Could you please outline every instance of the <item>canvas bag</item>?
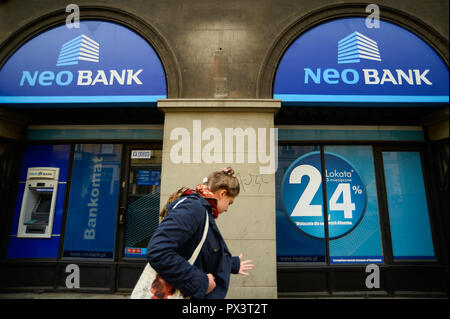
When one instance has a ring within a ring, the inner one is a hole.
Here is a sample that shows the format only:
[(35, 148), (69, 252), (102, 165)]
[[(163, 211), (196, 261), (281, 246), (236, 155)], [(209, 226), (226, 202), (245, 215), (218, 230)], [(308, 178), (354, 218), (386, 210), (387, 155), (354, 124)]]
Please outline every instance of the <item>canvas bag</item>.
[[(186, 299), (178, 289), (175, 289), (162, 279), (147, 261), (145, 268), (136, 284), (130, 297), (132, 299)], [(196, 260), (201, 249), (205, 241), (208, 232), (209, 224), (209, 219), (208, 212), (206, 209), (206, 221), (201, 240), (188, 261), (192, 266)]]

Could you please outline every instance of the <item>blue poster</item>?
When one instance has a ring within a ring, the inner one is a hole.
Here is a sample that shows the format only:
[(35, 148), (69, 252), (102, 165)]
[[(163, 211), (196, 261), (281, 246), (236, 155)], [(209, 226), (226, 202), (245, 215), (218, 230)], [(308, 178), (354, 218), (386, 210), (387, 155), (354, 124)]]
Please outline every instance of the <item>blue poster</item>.
[(64, 242), (64, 257), (95, 258), (113, 258), (115, 239), (116, 220), (119, 185), (121, 155), (122, 149), (121, 145), (90, 144), (76, 144), (75, 149), (66, 224)]
[[(322, 174), (320, 170), (321, 152), (312, 152), (301, 157), (295, 161), (286, 172), (282, 185), (282, 194), (283, 202), (287, 215), (300, 230), (313, 237), (321, 238), (325, 237), (324, 227)], [(330, 239), (338, 238), (353, 230), (361, 220), (366, 208), (366, 191), (357, 171), (344, 158), (332, 153), (325, 153), (325, 167), (328, 210), (328, 230)]]
[(138, 170), (137, 177), (137, 185), (145, 185), (149, 186), (154, 185), (160, 185), (160, 170)]

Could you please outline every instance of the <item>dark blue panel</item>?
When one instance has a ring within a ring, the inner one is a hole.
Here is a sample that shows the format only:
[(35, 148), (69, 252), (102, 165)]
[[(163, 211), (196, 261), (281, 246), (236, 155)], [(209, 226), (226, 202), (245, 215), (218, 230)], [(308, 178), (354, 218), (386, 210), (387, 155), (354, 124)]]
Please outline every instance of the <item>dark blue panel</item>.
[(55, 236), (51, 238), (35, 238), (37, 239), (11, 237), (9, 241), (9, 245), (7, 254), (7, 258), (57, 258), (58, 255), (60, 236)]
[(70, 145), (62, 144), (56, 145), (28, 145), (25, 149), (24, 158), (21, 173), (20, 181), (25, 183), (27, 175), (27, 171), (29, 167), (60, 167), (59, 178), (59, 182), (66, 182), (68, 174), (68, 165), (70, 154)]
[[(61, 144), (59, 145), (28, 145), (25, 149), (21, 175), (16, 202), (13, 219), (10, 230), (11, 235), (8, 249), (7, 258), (55, 258), (58, 256), (59, 244), (65, 196), (69, 161), (70, 155), (70, 145)], [(60, 170), (58, 190), (56, 201), (52, 233), (58, 235), (51, 238), (16, 238), (21, 207), (25, 186), (27, 171), (29, 167), (58, 167)]]
[(11, 236), (12, 235), (17, 235), (19, 216), (20, 218), (20, 210), (25, 188), (25, 183), (20, 183), (19, 185), (17, 198), (14, 213), (13, 219), (10, 231)]

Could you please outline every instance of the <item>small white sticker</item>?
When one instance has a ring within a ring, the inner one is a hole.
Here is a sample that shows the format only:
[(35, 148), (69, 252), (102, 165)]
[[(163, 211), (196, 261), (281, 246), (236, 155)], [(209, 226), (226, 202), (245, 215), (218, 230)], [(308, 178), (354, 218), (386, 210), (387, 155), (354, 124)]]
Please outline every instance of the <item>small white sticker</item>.
[(131, 159), (150, 159), (152, 154), (152, 151), (150, 150), (132, 150), (131, 157)]

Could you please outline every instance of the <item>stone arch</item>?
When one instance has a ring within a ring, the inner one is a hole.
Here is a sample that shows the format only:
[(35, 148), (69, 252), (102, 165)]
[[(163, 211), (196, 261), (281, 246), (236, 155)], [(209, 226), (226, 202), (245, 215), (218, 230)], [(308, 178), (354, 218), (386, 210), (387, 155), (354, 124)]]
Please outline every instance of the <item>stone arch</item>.
[[(90, 19), (103, 20), (117, 23), (129, 28), (138, 34), (143, 38), (152, 46), (159, 56), (165, 72), (168, 98), (176, 98), (180, 97), (182, 92), (181, 75), (178, 63), (173, 52), (164, 36), (153, 26), (143, 19), (122, 10), (110, 7), (98, 6), (80, 6), (80, 21)], [(0, 68), (15, 51), (33, 37), (51, 28), (65, 23), (68, 14), (62, 9), (44, 15), (33, 21), (18, 29), (6, 39), (0, 47)]]

